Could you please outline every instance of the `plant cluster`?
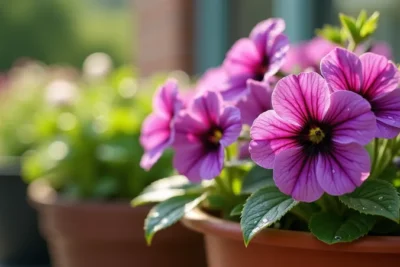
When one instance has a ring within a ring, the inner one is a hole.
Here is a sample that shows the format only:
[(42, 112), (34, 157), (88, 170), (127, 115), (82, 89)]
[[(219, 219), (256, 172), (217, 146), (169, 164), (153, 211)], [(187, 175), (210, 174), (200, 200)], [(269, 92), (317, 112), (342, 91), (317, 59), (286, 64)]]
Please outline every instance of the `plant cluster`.
[(182, 96), (177, 82), (170, 79), (158, 89), (153, 99), (153, 111), (144, 122), (140, 139), (145, 151), (140, 165), (149, 170), (167, 148), (174, 150), (173, 166), (181, 176), (168, 177), (151, 185), (133, 201), (133, 205), (162, 201), (150, 211), (145, 223), (146, 240), (150, 243), (156, 232), (176, 222), (193, 209), (198, 207), (229, 220), (240, 221), (245, 244), (266, 227), (293, 230), (309, 231), (320, 240), (329, 244), (353, 241), (367, 234), (395, 235), (400, 233), (399, 220), (400, 201), (398, 192), (399, 184), (398, 171), (393, 161), (400, 150), (400, 106), (399, 71), (390, 59), (390, 52), (371, 39), (377, 25), (379, 14), (375, 13), (369, 17), (363, 10), (356, 19), (340, 14), (341, 27), (327, 26), (318, 31), (319, 36), (307, 43), (290, 47), (288, 39), (284, 33), (285, 22), (277, 17), (258, 23), (247, 38), (239, 39), (228, 52), (222, 65), (205, 73), (196, 85), (191, 95)]

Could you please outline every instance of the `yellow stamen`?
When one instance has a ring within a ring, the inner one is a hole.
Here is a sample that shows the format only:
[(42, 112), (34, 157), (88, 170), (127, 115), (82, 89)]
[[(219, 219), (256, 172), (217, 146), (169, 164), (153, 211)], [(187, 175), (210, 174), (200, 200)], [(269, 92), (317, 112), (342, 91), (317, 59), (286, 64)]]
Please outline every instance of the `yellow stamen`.
[(316, 127), (311, 129), (310, 128), (309, 136), (309, 140), (314, 143), (318, 144), (319, 143), (324, 139), (325, 135), (323, 131), (318, 127)]
[(209, 138), (210, 141), (216, 144), (217, 143), (221, 140), (223, 135), (221, 130), (217, 129), (215, 129), (212, 134)]

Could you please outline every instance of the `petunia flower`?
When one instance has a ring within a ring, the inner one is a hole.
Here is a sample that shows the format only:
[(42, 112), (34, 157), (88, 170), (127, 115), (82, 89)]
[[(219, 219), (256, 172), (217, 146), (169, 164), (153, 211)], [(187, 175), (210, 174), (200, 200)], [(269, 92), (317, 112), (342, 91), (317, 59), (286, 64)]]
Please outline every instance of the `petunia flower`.
[(390, 61), (383, 56), (378, 55), (371, 53), (365, 53), (359, 57), (353, 53), (341, 48), (336, 48), (327, 55), (321, 62), (321, 72), (327, 81), (332, 91), (347, 90), (352, 91), (360, 95), (367, 100), (368, 100), (375, 115), (377, 120), (376, 137), (383, 138), (392, 138), (396, 136), (400, 133), (400, 89), (398, 89), (398, 85), (400, 77), (396, 66)]
[(243, 38), (237, 41), (228, 52), (223, 64), (223, 67), (227, 74), (228, 78), (226, 83), (221, 91), (224, 100), (230, 101), (234, 101), (247, 93), (246, 84), (248, 79), (261, 81), (276, 74), (283, 64), (285, 56), (289, 48), (289, 42), (287, 37), (283, 33), (285, 26), (283, 19), (268, 19), (257, 24), (251, 32), (249, 38)]
[(176, 119), (175, 126), (176, 135), (173, 147), (175, 151), (174, 162), (174, 167), (182, 174), (189, 178), (191, 181), (198, 182), (204, 179), (211, 179), (217, 176), (221, 172), (224, 161), (224, 148), (236, 141), (240, 134), (242, 125), (241, 123), (240, 112), (236, 107), (223, 105), (222, 97), (217, 92), (208, 91), (203, 94), (195, 98), (190, 107), (186, 110), (182, 111)]
[(261, 114), (254, 122), (250, 132), (251, 136), (250, 149), (251, 158), (262, 167), (274, 170), (274, 180), (278, 188), (284, 193), (290, 195), (298, 201), (311, 202), (319, 199), (324, 192), (333, 195), (340, 195), (351, 192), (363, 182), (369, 176), (370, 168), (370, 161), (368, 153), (363, 146), (369, 143), (374, 138), (375, 122), (375, 115), (371, 112), (369, 103), (360, 96), (352, 92), (346, 91), (339, 91), (331, 94), (326, 82), (318, 73), (313, 72), (296, 75), (289, 75), (278, 82), (272, 96), (272, 105), (274, 109)]
[(140, 166), (145, 169), (148, 170), (158, 161), (165, 149), (172, 145), (175, 133), (174, 124), (174, 118), (178, 113), (182, 106), (182, 102), (178, 99), (178, 88), (177, 81), (170, 79), (156, 91), (153, 100), (153, 112), (147, 117), (143, 123), (140, 138), (140, 142), (143, 147), (145, 152), (141, 159)]
[(338, 45), (320, 37), (316, 37), (312, 39), (292, 46), (291, 46), (286, 56), (286, 59), (282, 67), (282, 71), (289, 73), (293, 73), (295, 71), (303, 71), (307, 69), (310, 69), (315, 71), (319, 71), (320, 62), (322, 58), (335, 48), (339, 46)]
[(196, 91), (198, 94), (202, 94), (206, 91), (211, 91), (220, 92), (223, 88), (224, 83), (226, 83), (227, 79), (227, 74), (225, 69), (221, 66), (218, 67), (212, 68), (211, 68), (206, 71), (201, 77), (198, 81), (196, 85)]
[(248, 80), (247, 85), (249, 91), (247, 95), (243, 97), (238, 101), (236, 105), (240, 110), (243, 124), (251, 125), (256, 118), (262, 113), (268, 110), (272, 109), (271, 98), (272, 92), (273, 90), (267, 82), (260, 82), (252, 80)]
[(390, 60), (394, 59), (393, 58), (392, 49), (388, 43), (381, 41), (376, 41), (378, 42), (373, 42), (372, 44), (367, 51), (366, 50), (366, 46), (364, 45), (360, 45), (356, 48), (355, 53), (358, 55), (360, 55), (364, 53), (364, 52), (369, 52), (383, 56)]

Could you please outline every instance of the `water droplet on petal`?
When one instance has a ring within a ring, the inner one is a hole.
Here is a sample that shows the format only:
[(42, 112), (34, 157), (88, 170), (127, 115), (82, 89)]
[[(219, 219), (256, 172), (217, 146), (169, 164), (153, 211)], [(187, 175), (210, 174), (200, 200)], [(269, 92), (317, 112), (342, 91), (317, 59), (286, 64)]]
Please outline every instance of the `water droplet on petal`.
[(336, 172), (333, 168), (332, 171), (333, 174)]
[(348, 111), (350, 111), (350, 108), (345, 109)]
[(393, 120), (393, 117), (391, 116), (387, 116), (388, 119)]
[(383, 196), (381, 196), (377, 199), (379, 200), (383, 200)]
[(335, 236), (334, 239), (338, 241), (339, 241), (343, 238), (340, 236)]

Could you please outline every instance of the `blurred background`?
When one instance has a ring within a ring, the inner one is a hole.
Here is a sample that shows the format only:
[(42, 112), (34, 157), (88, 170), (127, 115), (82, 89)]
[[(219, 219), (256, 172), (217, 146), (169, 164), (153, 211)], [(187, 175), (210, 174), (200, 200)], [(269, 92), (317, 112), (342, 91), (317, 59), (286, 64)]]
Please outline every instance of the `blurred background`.
[[(164, 70), (181, 69), (192, 74), (202, 73), (206, 68), (220, 64), (226, 51), (236, 39), (247, 35), (252, 27), (259, 21), (272, 16), (283, 17), (287, 23), (287, 33), (293, 43), (311, 38), (315, 28), (327, 23), (337, 24), (337, 13), (340, 11), (354, 16), (363, 8), (369, 11), (377, 10), (381, 12), (380, 26), (376, 38), (390, 43), (393, 47), (397, 47), (400, 38), (396, 33), (396, 26), (400, 19), (396, 14), (400, 7), (400, 2), (395, 0), (299, 0), (132, 0), (0, 0), (0, 71), (5, 72), (15, 63), (28, 58), (33, 58), (48, 64), (57, 64), (81, 67), (85, 57), (94, 52), (104, 52), (110, 55), (116, 67), (128, 63), (133, 63), (146, 75), (156, 71)], [(395, 52), (395, 58), (399, 58), (400, 52)]]

